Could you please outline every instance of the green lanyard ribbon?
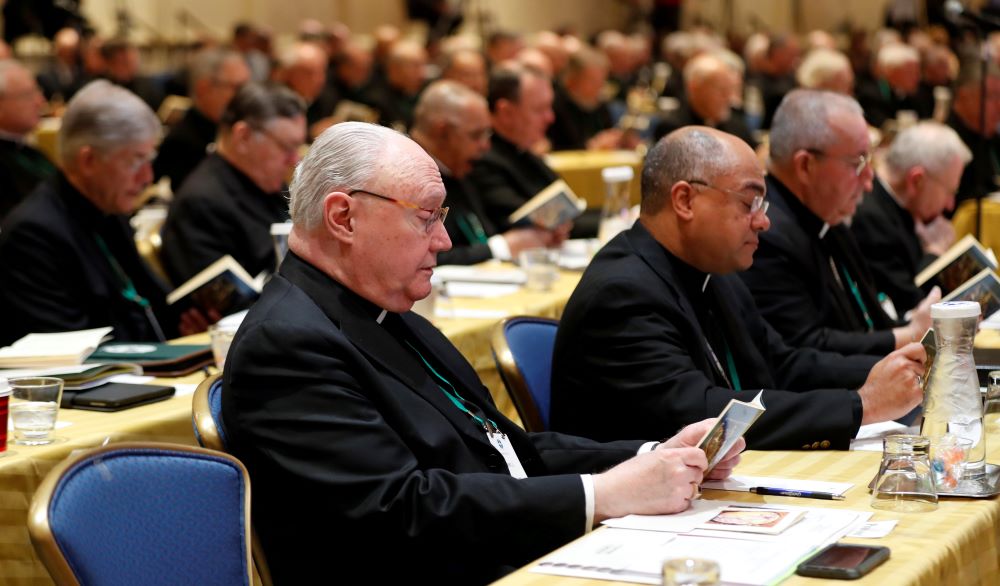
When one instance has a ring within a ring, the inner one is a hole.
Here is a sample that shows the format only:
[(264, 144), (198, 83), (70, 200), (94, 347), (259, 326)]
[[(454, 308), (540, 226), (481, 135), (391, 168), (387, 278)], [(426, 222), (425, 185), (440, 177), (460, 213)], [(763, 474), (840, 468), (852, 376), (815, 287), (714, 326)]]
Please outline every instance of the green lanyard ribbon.
[(488, 418), (481, 418), (468, 409), (464, 404), (465, 400), (460, 395), (452, 384), (435, 370), (434, 368), (410, 342), (406, 340), (406, 344), (418, 356), (430, 373), (439, 381), (450, 387), (451, 391), (438, 384), (438, 388), (446, 395), (457, 408), (468, 415), (489, 433), (497, 432), (498, 427), (494, 421)]

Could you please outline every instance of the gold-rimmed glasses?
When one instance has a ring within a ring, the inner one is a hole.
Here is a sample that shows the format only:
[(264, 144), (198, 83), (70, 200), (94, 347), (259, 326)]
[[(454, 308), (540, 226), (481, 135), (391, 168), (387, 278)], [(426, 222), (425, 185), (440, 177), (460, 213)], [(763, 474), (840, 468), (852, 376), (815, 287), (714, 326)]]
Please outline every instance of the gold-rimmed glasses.
[(425, 230), (429, 235), (438, 221), (444, 222), (450, 209), (447, 207), (440, 207), (431, 209), (421, 207), (411, 202), (405, 201), (364, 190), (359, 189), (348, 192), (347, 195), (352, 196), (359, 193), (375, 197), (395, 204), (405, 208), (418, 210), (429, 213), (429, 217), (425, 219)]
[(747, 201), (747, 196), (741, 192), (719, 187), (700, 180), (688, 180), (687, 182), (693, 185), (697, 185), (718, 191), (734, 197), (749, 206), (748, 216), (753, 216), (760, 214), (766, 214), (770, 202), (765, 199), (765, 195), (754, 195), (748, 204)]
[(856, 176), (860, 177), (866, 168), (872, 164), (873, 154), (871, 151), (858, 155), (832, 155), (818, 149), (804, 149), (815, 156), (818, 156), (837, 159), (853, 167)]

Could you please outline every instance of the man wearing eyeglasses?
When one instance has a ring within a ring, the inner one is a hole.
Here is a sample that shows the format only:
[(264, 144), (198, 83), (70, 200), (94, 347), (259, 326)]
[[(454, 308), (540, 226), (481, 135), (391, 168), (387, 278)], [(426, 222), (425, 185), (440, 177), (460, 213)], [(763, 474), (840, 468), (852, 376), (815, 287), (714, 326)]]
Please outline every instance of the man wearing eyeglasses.
[(771, 128), (767, 184), (771, 207), (771, 229), (760, 237), (760, 246), (752, 267), (741, 275), (749, 287), (762, 314), (790, 345), (850, 354), (885, 355), (921, 338), (930, 325), (929, 306), (940, 299), (940, 292), (933, 292), (914, 309), (910, 322), (902, 326), (888, 316), (881, 303), (868, 264), (845, 223), (854, 214), (864, 193), (872, 190), (871, 142), (862, 110), (852, 97), (816, 90), (794, 90), (781, 102)]
[(915, 275), (954, 244), (955, 234), (950, 222), (941, 214), (954, 209), (956, 193), (965, 167), (972, 159), (972, 154), (954, 130), (940, 123), (927, 121), (906, 129), (894, 139), (884, 160), (877, 165), (877, 173), (872, 193), (863, 200), (851, 225), (851, 230), (869, 260), (877, 289), (887, 294), (899, 314), (914, 308), (927, 294), (914, 284)]
[(691, 126), (667, 135), (648, 153), (642, 173), (640, 218), (632, 228), (613, 239), (595, 256), (565, 308), (555, 343), (552, 378), (551, 426), (555, 430), (605, 440), (610, 438), (663, 433), (722, 411), (732, 398), (750, 402), (762, 389), (766, 411), (745, 436), (751, 449), (846, 449), (861, 425), (902, 417), (922, 400), (917, 378), (923, 371), (923, 348), (917, 343), (876, 363), (877, 357), (843, 355), (788, 346), (762, 316), (738, 274), (752, 266), (760, 237), (769, 229), (769, 193), (754, 151), (741, 139), (714, 129)]
[(154, 161), (154, 172), (156, 181), (165, 176), (170, 177), (172, 192), (179, 191), (185, 178), (206, 156), (210, 144), (214, 142), (218, 131), (218, 124), (224, 110), (239, 88), (250, 79), (250, 71), (242, 55), (236, 51), (210, 48), (201, 51), (193, 57), (189, 71), (192, 104), (181, 119), (169, 132), (160, 145), (158, 158)]
[(238, 91), (221, 117), (216, 152), (208, 156), (190, 175), (172, 202), (162, 232), (163, 244), (161, 258), (168, 275), (178, 286), (223, 256), (229, 254), (251, 275), (274, 270), (276, 261), (270, 229), (270, 224), (283, 222), (288, 218), (287, 203), (283, 193), (286, 180), (299, 159), (299, 150), (306, 137), (304, 102), (293, 92), (282, 85), (250, 83)]
[[(485, 584), (581, 535), (610, 515), (671, 513), (687, 509), (705, 473), (705, 454), (692, 446), (712, 423), (703, 420), (656, 446), (637, 441), (602, 443), (556, 433), (526, 433), (497, 410), (471, 365), (432, 324), (410, 311), (414, 303), (428, 295), (437, 255), (452, 245), (443, 224), (449, 214), (437, 164), (413, 141), (386, 127), (345, 121), (319, 136), (297, 171), (290, 189), (291, 229), (288, 255), (242, 324), (227, 356), (221, 414), (233, 453), (246, 464), (253, 483), (254, 522), (276, 584), (302, 584), (335, 574), (338, 582), (387, 584), (428, 575), (443, 584)], [(742, 443), (708, 477), (725, 477), (735, 464)]]

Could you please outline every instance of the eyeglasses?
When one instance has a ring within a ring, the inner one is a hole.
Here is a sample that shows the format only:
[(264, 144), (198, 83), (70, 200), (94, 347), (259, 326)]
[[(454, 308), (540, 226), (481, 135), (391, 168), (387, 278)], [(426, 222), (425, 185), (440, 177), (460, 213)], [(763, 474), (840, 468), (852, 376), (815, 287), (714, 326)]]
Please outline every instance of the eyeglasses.
[(873, 153), (869, 152), (857, 156), (849, 155), (830, 155), (818, 149), (804, 149), (808, 152), (816, 156), (820, 156), (824, 157), (837, 159), (849, 165), (854, 166), (854, 171), (856, 176), (860, 177), (864, 170), (872, 163)]
[[(765, 199), (765, 195), (755, 195), (750, 202), (748, 216), (766, 215), (770, 202)], [(746, 205), (746, 194), (737, 191), (715, 186), (700, 180), (688, 180), (687, 182), (691, 184), (706, 187), (735, 197)]]
[(421, 207), (411, 202), (400, 200), (364, 190), (352, 190), (347, 195), (352, 196), (359, 193), (369, 195), (383, 200), (388, 201), (405, 208), (418, 210), (431, 214), (424, 221), (425, 223), (424, 228), (427, 234), (431, 233), (436, 223), (439, 221), (443, 223), (448, 215), (449, 207), (441, 207), (430, 209)]
[(290, 156), (298, 153), (299, 148), (299, 144), (290, 144), (286, 143), (277, 137), (271, 132), (265, 128), (262, 127), (258, 128), (253, 129), (267, 138), (285, 154)]

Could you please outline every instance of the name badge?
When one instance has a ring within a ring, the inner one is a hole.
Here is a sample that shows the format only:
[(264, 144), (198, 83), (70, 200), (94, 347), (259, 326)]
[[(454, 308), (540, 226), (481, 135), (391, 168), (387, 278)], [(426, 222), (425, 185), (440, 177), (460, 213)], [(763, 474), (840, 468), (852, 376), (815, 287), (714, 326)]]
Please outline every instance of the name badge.
[(502, 454), (512, 477), (520, 479), (528, 478), (506, 434), (498, 431), (487, 432), (490, 443)]

